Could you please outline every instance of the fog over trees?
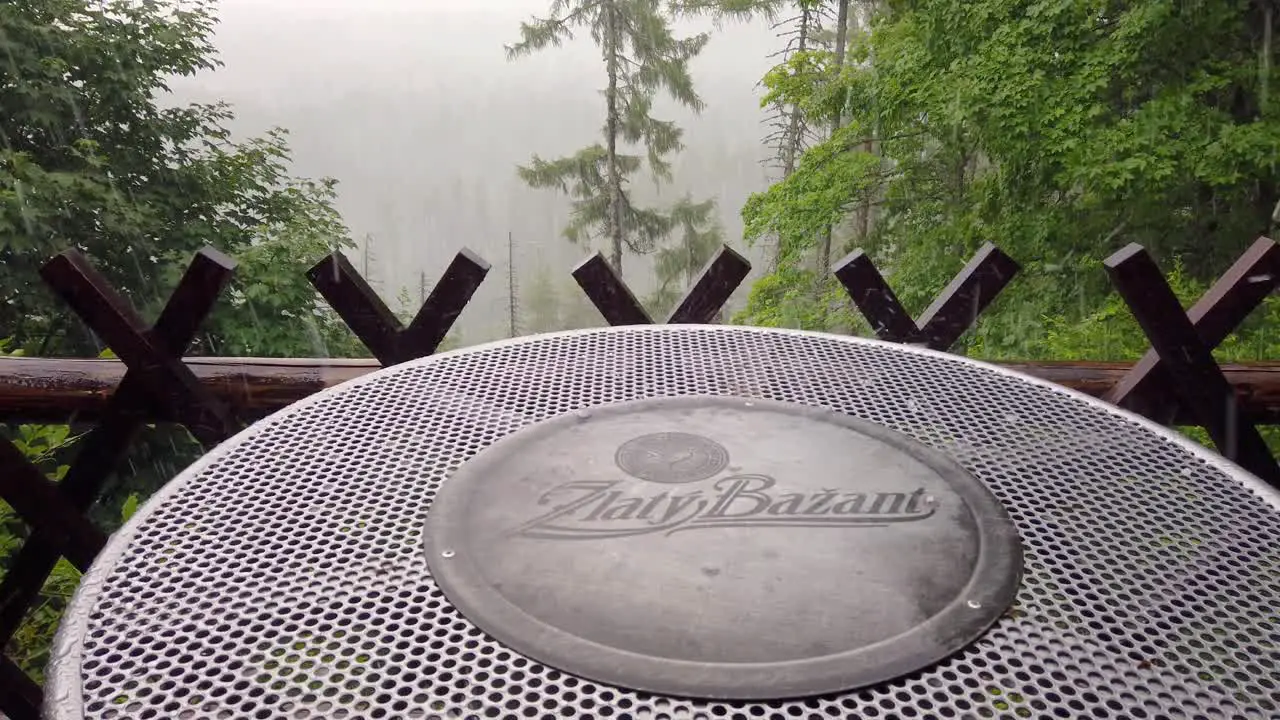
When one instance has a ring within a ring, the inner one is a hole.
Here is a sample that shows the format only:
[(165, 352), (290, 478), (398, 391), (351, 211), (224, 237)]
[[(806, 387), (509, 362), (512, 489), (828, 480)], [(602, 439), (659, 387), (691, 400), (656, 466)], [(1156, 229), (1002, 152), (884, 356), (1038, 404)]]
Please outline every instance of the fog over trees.
[[(547, 13), (544, 0), (314, 2), (299, 0), (224, 0), (215, 39), (224, 67), (173, 83), (176, 102), (225, 100), (235, 106), (234, 132), (248, 136), (278, 125), (288, 129), (296, 175), (338, 179), (338, 206), (359, 245), (369, 244), (367, 259), (354, 252), (357, 267), (369, 266), (373, 282), (390, 304), (402, 299), (416, 304), (458, 249), (469, 246), (494, 265), (489, 277), (458, 323), (463, 341), (469, 344), (508, 335), (507, 238), (512, 233), (520, 305), (553, 302), (566, 307), (520, 308), (525, 331), (545, 329), (548, 312), (598, 322), (589, 308), (573, 307), (578, 292), (567, 273), (576, 262), (606, 244), (574, 245), (560, 235), (569, 221), (569, 200), (555, 191), (529, 188), (515, 172), (535, 154), (548, 159), (569, 154), (599, 139), (604, 106), (600, 53), (587, 34), (528, 57), (508, 61), (503, 45), (518, 42), (520, 22)], [(678, 37), (711, 30), (709, 45), (690, 64), (695, 87), (707, 106), (698, 114), (659, 95), (653, 113), (683, 127), (685, 150), (671, 157), (672, 181), (657, 191), (643, 172), (632, 186), (638, 202), (670, 205), (688, 192), (695, 200), (714, 199), (725, 238), (763, 270), (764, 252), (744, 247), (740, 210), (748, 195), (766, 188), (769, 178), (759, 81), (774, 61), (768, 56), (782, 44), (766, 22), (681, 22), (675, 29)], [(641, 296), (655, 290), (652, 255), (626, 257), (626, 279)], [(746, 296), (747, 282), (732, 302), (739, 307)]]

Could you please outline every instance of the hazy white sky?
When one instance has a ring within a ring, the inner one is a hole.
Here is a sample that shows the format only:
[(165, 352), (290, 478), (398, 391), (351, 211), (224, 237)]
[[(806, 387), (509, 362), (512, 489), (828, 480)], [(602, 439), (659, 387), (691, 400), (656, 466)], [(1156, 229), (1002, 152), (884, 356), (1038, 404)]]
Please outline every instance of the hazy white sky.
[[(222, 0), (215, 40), (224, 68), (172, 83), (180, 100), (227, 100), (236, 108), (238, 134), (259, 134), (272, 125), (289, 128), (296, 174), (339, 179), (339, 207), (357, 239), (370, 232), (379, 239), (378, 264), (391, 296), (400, 287), (416, 287), (420, 271), (434, 277), (457, 248), (467, 245), (492, 261), (504, 256), (507, 230), (514, 232), (528, 261), (568, 269), (588, 251), (557, 237), (566, 215), (566, 200), (551, 191), (528, 189), (517, 180), (514, 168), (536, 154), (553, 158), (597, 141), (601, 124), (603, 74), (598, 52), (585, 32), (572, 44), (508, 62), (503, 45), (517, 40), (520, 21), (545, 12), (550, 0)], [(677, 120), (685, 130), (686, 151), (677, 160), (676, 192), (717, 198), (729, 239), (741, 249), (739, 211), (748, 194), (764, 187), (762, 127), (758, 82), (772, 62), (769, 56), (779, 42), (766, 24), (730, 24), (714, 32), (711, 42), (692, 67), (696, 86), (708, 106), (700, 116), (659, 103), (657, 114)], [(494, 283), (487, 283), (464, 319), (506, 302)], [(631, 260), (628, 278), (644, 288), (647, 260)], [(710, 22), (684, 23), (681, 34), (713, 29)]]
[[(201, 83), (208, 87), (244, 82), (246, 76), (264, 86), (286, 82), (317, 82), (355, 76), (378, 84), (411, 81), (425, 75), (470, 80), (478, 79), (480, 69), (506, 68), (502, 74), (515, 77), (568, 73), (594, 79), (600, 74), (594, 62), (599, 54), (585, 35), (569, 45), (512, 63), (506, 60), (502, 46), (518, 39), (519, 22), (546, 12), (547, 0), (222, 0), (218, 44), (228, 65), (225, 71)], [(763, 22), (750, 25), (732, 23), (717, 31), (707, 50), (695, 62), (695, 72), (705, 88), (708, 81), (751, 88), (770, 64), (767, 56), (778, 41)], [(685, 34), (713, 29), (709, 21), (681, 23)], [(362, 70), (373, 70), (372, 76), (363, 76)], [(343, 77), (325, 78), (336, 71)]]

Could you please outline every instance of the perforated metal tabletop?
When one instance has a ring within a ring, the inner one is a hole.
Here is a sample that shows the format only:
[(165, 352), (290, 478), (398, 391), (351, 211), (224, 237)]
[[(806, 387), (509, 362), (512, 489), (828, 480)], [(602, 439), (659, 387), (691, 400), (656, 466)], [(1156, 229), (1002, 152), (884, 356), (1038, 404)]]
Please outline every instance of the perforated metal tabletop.
[(50, 718), (1280, 718), (1280, 496), (1254, 478), (1171, 432), (1082, 395), (963, 358), (862, 339), (741, 327), (655, 326), (542, 335), (472, 348), (393, 367), (311, 397), (250, 427), (173, 480), (117, 534), (79, 587), (58, 636), (45, 691)]

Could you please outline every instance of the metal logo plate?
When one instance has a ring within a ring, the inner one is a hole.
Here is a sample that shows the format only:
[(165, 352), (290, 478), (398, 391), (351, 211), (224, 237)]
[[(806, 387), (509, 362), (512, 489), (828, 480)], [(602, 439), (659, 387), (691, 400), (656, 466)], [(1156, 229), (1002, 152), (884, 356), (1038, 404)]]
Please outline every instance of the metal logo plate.
[(608, 405), (538, 423), (498, 441), (469, 460), (444, 484), (429, 510), (425, 535), (427, 562), (445, 596), (467, 619), (505, 645), (541, 663), (593, 680), (647, 692), (722, 699), (768, 699), (828, 693), (874, 684), (933, 664), (975, 640), (1013, 602), (1021, 569), (1021, 546), (1010, 518), (993, 495), (953, 460), (897, 433), (838, 413), (794, 404), (720, 397), (680, 397)]

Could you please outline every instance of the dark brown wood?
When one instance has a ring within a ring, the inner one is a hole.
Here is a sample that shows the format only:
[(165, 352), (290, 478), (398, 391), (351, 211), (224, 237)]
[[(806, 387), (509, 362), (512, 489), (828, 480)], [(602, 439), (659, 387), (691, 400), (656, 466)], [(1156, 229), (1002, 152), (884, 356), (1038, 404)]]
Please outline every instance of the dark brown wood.
[(862, 250), (856, 250), (835, 264), (832, 271), (880, 338), (895, 342), (921, 343), (935, 350), (948, 350), (976, 321), (979, 316), (1019, 271), (1020, 267), (1014, 260), (990, 243), (986, 243), (916, 321), (912, 320), (883, 277)]
[[(1280, 246), (1270, 239), (1264, 237), (1258, 239), (1219, 279), (1187, 313), (1201, 341), (1210, 349), (1215, 348), (1247, 318), (1280, 283)], [(1159, 421), (1175, 417), (1179, 404), (1176, 397), (1165, 391), (1172, 379), (1161, 365), (1158, 353), (1154, 349), (1148, 351), (1127, 375), (1108, 392), (1104, 400)]]
[(652, 319), (625, 283), (617, 275), (601, 253), (598, 252), (579, 263), (572, 271), (573, 277), (610, 326), (644, 325), (652, 323)]
[(1150, 341), (1172, 381), (1167, 389), (1182, 398), (1211, 436), (1220, 453), (1274, 486), (1280, 487), (1280, 468), (1262, 438), (1236, 402), (1235, 393), (1214, 359), (1209, 348), (1201, 339), (1155, 262), (1141, 245), (1131, 244), (1103, 261), (1113, 285), (1123, 298)]
[[(0, 357), (0, 421), (9, 422), (66, 423), (96, 423), (106, 416), (113, 390), (122, 381), (126, 368), (119, 360)], [(187, 357), (183, 362), (212, 393), (229, 406), (237, 417), (246, 420), (256, 419), (320, 390), (379, 369), (382, 365), (375, 359), (296, 359)], [(167, 409), (161, 408), (154, 412), (147, 408), (148, 419), (172, 423), (175, 419)]]
[(182, 363), (165, 352), (148, 336), (146, 325), (126, 302), (77, 250), (68, 250), (56, 256), (42, 268), (41, 273), (46, 282), (127, 365), (138, 370), (140, 380), (150, 391), (153, 402), (167, 405), (192, 434), (206, 446), (213, 446), (234, 432), (236, 425), (224, 407), (208, 394)]
[(40, 720), (43, 694), (41, 688), (29, 677), (9, 658), (0, 656), (0, 711), (10, 720)]
[(23, 456), (22, 452), (8, 440), (0, 440), (0, 495), (33, 530), (42, 534), (51, 544), (60, 549), (73, 564), (83, 571), (87, 569), (105, 544), (106, 536), (60, 497), (57, 487)]
[(335, 252), (313, 266), (307, 273), (309, 280), (356, 336), (384, 365), (394, 365), (397, 357), (396, 342), (401, 326), (395, 315), (341, 252)]
[(668, 319), (669, 324), (685, 323), (698, 324), (711, 323), (750, 272), (751, 266), (747, 260), (726, 244), (706, 265), (694, 285)]
[[(727, 245), (723, 246), (706, 265), (692, 287), (668, 318), (667, 324), (705, 324), (713, 322), (729, 298), (750, 272), (751, 267), (748, 261)], [(577, 265), (572, 272), (574, 278), (610, 326), (642, 325), (652, 324), (653, 320), (627, 285), (614, 271), (601, 253), (597, 252)]]
[(885, 341), (902, 343), (915, 342), (919, 333), (919, 329), (872, 261), (863, 250), (857, 249), (833, 265), (833, 272), (878, 337)]
[(1020, 270), (1020, 266), (1011, 258), (991, 243), (986, 243), (918, 319), (925, 343), (933, 349), (948, 350), (977, 319)]
[[(104, 416), (114, 389), (124, 375), (125, 367), (117, 360), (0, 357), (0, 422), (66, 423), (69, 417), (80, 423), (94, 423)], [(380, 363), (373, 359), (297, 359), (190, 357), (183, 360), (197, 378), (238, 417), (249, 421), (279, 410), (314, 393), (380, 369)], [(1003, 361), (997, 365), (1101, 398), (1133, 368), (1132, 363), (1077, 361)], [(1280, 362), (1223, 365), (1222, 370), (1236, 391), (1238, 405), (1255, 423), (1280, 424)], [(1199, 422), (1182, 409), (1169, 424), (1186, 425)], [(160, 412), (148, 419), (164, 423), (174, 419)]]
[[(67, 474), (57, 486), (62, 499), (75, 511), (83, 513), (91, 506), (105, 481), (117, 467), (139, 427), (166, 407), (162, 404), (153, 403), (138, 371), (128, 370), (122, 376), (94, 427), (78, 445), (78, 451)], [(207, 248), (196, 254), (154, 325), (146, 332), (154, 344), (170, 357), (181, 358), (234, 272), (236, 261), (215, 250)], [(60, 554), (61, 544), (37, 528), (13, 558), (0, 586), (0, 646), (7, 642), (17, 630), (45, 580), (52, 571)]]
[(400, 360), (405, 361), (431, 355), (439, 346), (458, 317), (463, 311), (490, 270), (490, 264), (468, 249), (464, 249), (457, 254), (408, 327), (399, 335), (397, 349)]
[(358, 338), (384, 365), (388, 366), (431, 355), (438, 347), (489, 271), (491, 265), (465, 247), (455, 257), (408, 327), (404, 329), (394, 314), (340, 252), (335, 252), (311, 268), (307, 274), (312, 283)]

